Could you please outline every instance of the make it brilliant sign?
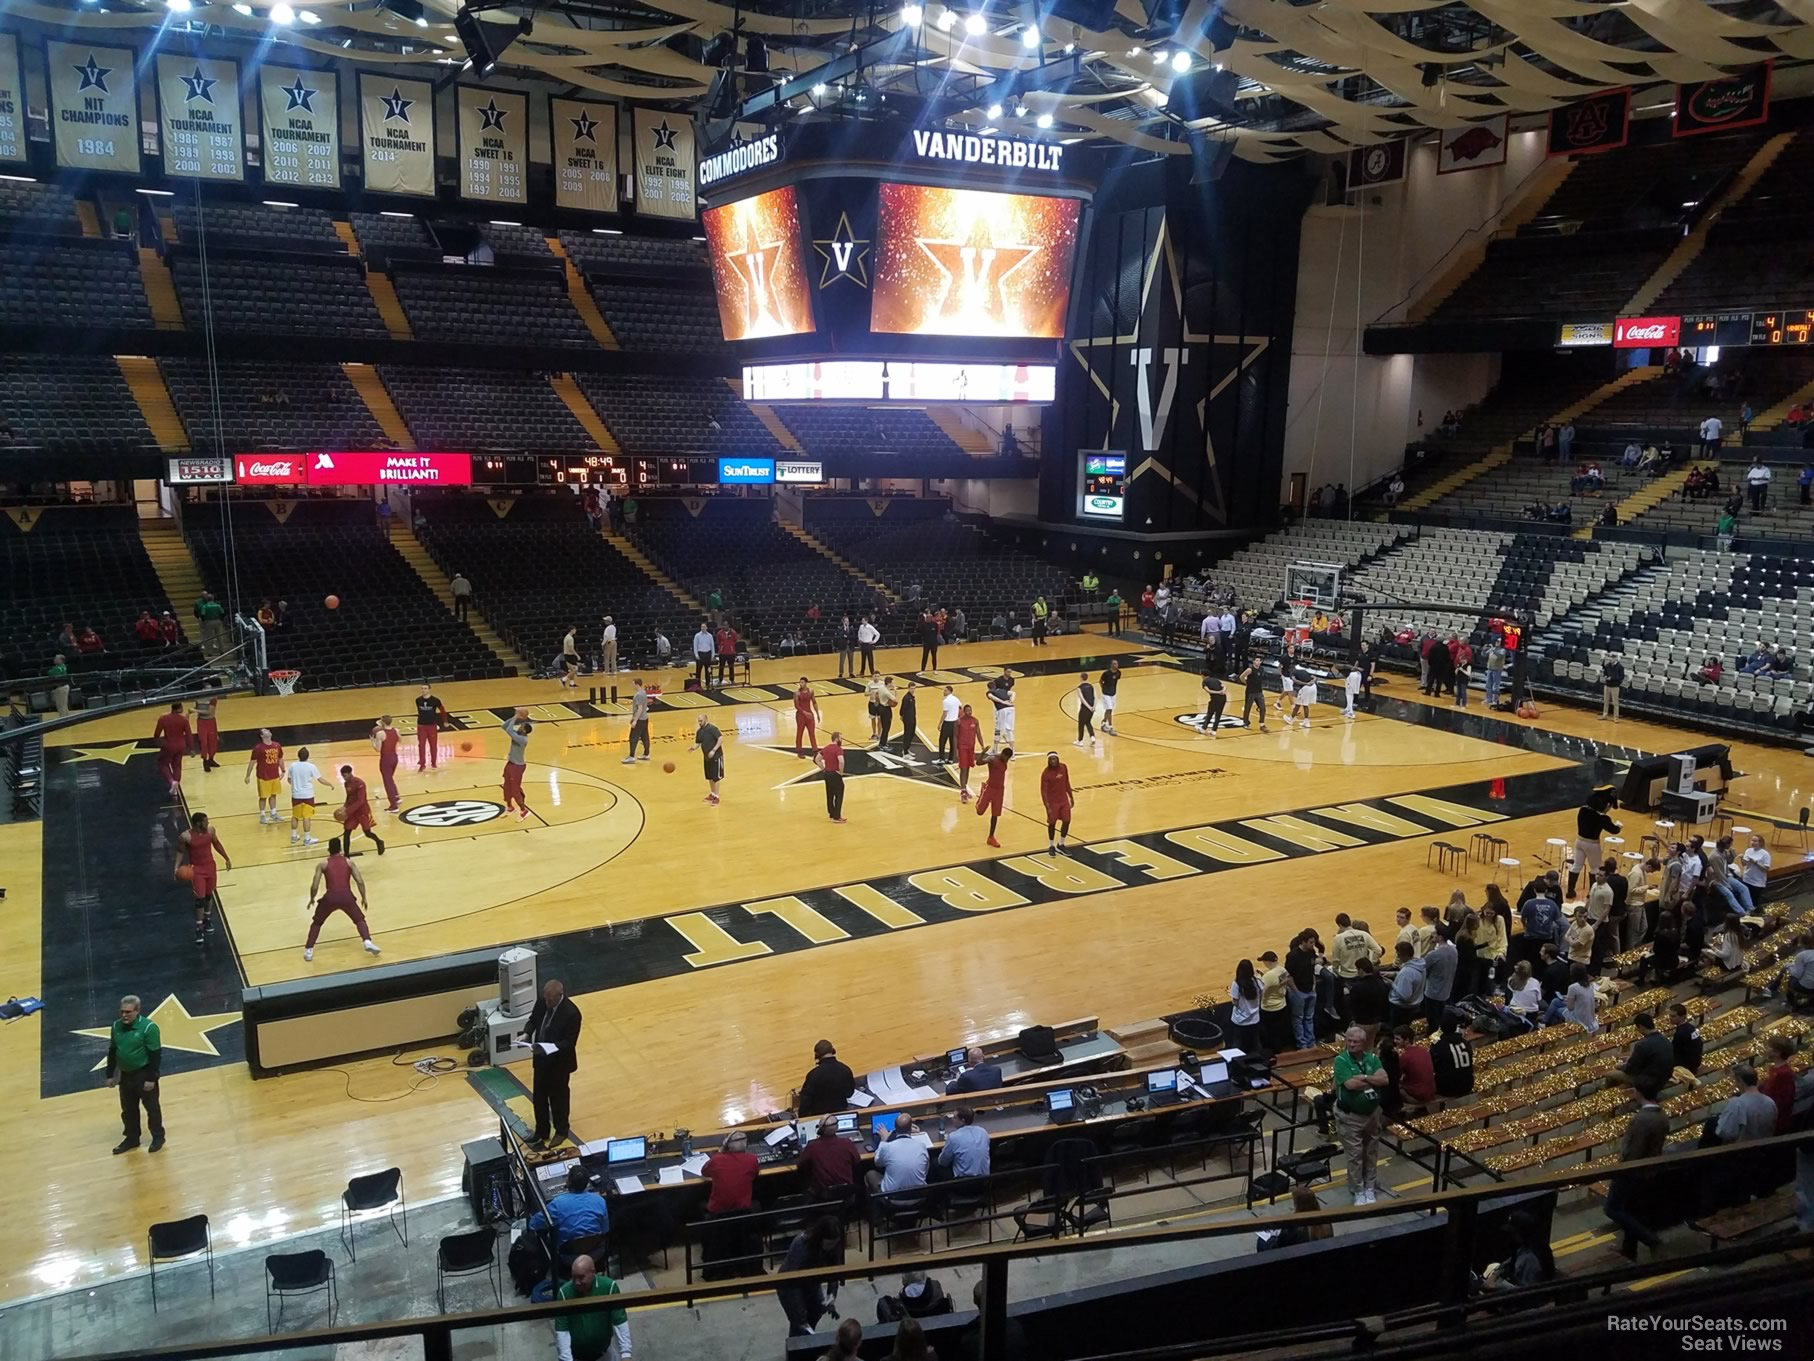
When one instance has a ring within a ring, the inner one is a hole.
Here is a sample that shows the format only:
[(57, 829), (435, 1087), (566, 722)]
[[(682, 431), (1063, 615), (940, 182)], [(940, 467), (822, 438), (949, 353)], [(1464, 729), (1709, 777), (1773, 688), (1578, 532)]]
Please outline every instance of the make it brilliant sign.
[(917, 129), (912, 134), (914, 153), (922, 159), (937, 160), (1057, 172), (1061, 167), (1063, 146), (998, 136), (984, 137), (972, 134), (947, 133)]

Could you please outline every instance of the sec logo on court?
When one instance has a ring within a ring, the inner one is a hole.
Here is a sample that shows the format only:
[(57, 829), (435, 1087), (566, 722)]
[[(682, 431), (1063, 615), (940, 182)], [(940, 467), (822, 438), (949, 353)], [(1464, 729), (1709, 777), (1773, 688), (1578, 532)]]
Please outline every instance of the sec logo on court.
[[(1200, 711), (1174, 715), (1175, 722), (1200, 732), (1204, 729), (1204, 714)], [(1225, 729), (1245, 729), (1247, 725), (1244, 719), (1225, 712), (1220, 718), (1217, 726), (1218, 730)]]
[(407, 824), (424, 827), (447, 828), (482, 824), (498, 818), (504, 811), (501, 804), (480, 800), (457, 800), (429, 803), (412, 808), (403, 814), (400, 820)]

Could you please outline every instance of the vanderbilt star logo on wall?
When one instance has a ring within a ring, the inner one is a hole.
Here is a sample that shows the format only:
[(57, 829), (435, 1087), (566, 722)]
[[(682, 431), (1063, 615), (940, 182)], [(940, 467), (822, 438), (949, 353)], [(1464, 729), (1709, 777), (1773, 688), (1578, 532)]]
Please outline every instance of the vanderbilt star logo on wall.
[(402, 97), (399, 87), (394, 87), (391, 94), (381, 97), (385, 107), (385, 122), (398, 118), (407, 123), (410, 119), (407, 111), (415, 101)]
[(481, 131), (489, 129), (504, 130), (504, 120), (507, 111), (498, 108), (493, 97), (486, 106), (477, 107), (476, 111), (482, 119)]
[(675, 150), (677, 133), (665, 119), (653, 130), (656, 150)]
[(287, 100), (286, 111), (300, 108), (310, 114), (314, 113), (312, 101), (318, 92), (316, 88), (306, 87), (299, 75), (293, 86), (282, 88)]
[(579, 115), (568, 120), (573, 125), (575, 140), (596, 141), (597, 121), (582, 111)]
[(870, 251), (871, 240), (855, 238), (847, 213), (841, 212), (838, 225), (832, 237), (825, 239), (815, 239), (812, 244), (824, 262), (819, 288), (823, 289), (843, 279), (849, 279), (862, 287), (868, 287), (867, 261)]
[(81, 75), (81, 84), (78, 92), (96, 88), (104, 94), (110, 93), (106, 80), (113, 68), (104, 68), (99, 66), (91, 52), (85, 64), (72, 67)]
[[(921, 743), (916, 742), (904, 756), (893, 750), (883, 751), (866, 748), (844, 747), (843, 772), (848, 780), (879, 777), (938, 787), (944, 790), (956, 789), (956, 782), (946, 765)], [(759, 749), (784, 755), (802, 768), (797, 774), (776, 784), (777, 789), (809, 784), (822, 784), (824, 773), (806, 759), (796, 757), (792, 745), (776, 745)]]
[(972, 320), (987, 333), (999, 333), (1008, 329), (1006, 290), (1009, 278), (1037, 254), (1039, 247), (1031, 244), (998, 242), (990, 235), (987, 224), (979, 218), (968, 240), (961, 241), (920, 238), (916, 243), (945, 276), (933, 318)]
[(197, 64), (191, 75), (180, 76), (185, 88), (185, 102), (200, 100), (213, 104), (212, 89), (218, 80), (204, 76)]
[[(1149, 473), (1157, 474), (1219, 521), (1227, 521), (1214, 447), (1207, 421), (1209, 406), (1267, 349), (1271, 337), (1260, 335), (1215, 335), (1192, 331), (1185, 316), (1182, 274), (1169, 237), (1169, 220), (1162, 220), (1144, 270), (1139, 313), (1132, 333), (1072, 340), (1068, 348), (1111, 408), (1102, 448), (1137, 450), (1141, 457), (1128, 474), (1128, 485)], [(1185, 445), (1169, 443), (1180, 379), (1201, 372), (1211, 365), (1207, 395), (1195, 402), (1196, 437), (1201, 439), (1205, 466), (1201, 495), (1156, 457), (1157, 451)], [(1123, 392), (1130, 377), (1133, 385), (1133, 417), (1124, 425)]]

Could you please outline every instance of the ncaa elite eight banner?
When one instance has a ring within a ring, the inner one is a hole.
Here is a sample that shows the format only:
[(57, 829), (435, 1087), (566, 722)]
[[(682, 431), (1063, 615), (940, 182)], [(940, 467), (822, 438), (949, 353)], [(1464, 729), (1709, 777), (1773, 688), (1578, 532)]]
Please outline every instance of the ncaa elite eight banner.
[(362, 165), (367, 191), (432, 197), (434, 193), (435, 130), (432, 86), (426, 82), (372, 74), (359, 75)]
[(187, 57), (163, 52), (156, 57), (156, 70), (161, 144), (166, 175), (225, 181), (244, 180), (244, 146), (238, 64), (231, 59)]
[(0, 32), (0, 162), (22, 161), (26, 159), (24, 96), (22, 87), (17, 38), (12, 34)]
[(461, 85), (455, 86), (457, 139), (460, 165), (460, 193), (463, 198), (510, 204), (525, 204), (527, 196), (527, 97), (520, 93)]
[(634, 140), (637, 210), (640, 215), (691, 220), (696, 216), (695, 174), (696, 162), (693, 122), (685, 115), (639, 107), (634, 110)]
[(552, 99), (550, 116), (556, 203), (559, 207), (614, 214), (620, 208), (617, 181), (618, 151), (617, 106), (556, 97)]
[(140, 138), (135, 77), (134, 49), (52, 41), (46, 43), (49, 97), (56, 163), (67, 168), (137, 174), (140, 169)]
[(262, 127), (263, 179), (264, 183), (335, 188), (341, 185), (341, 167), (337, 76), (333, 72), (267, 65), (259, 72)]

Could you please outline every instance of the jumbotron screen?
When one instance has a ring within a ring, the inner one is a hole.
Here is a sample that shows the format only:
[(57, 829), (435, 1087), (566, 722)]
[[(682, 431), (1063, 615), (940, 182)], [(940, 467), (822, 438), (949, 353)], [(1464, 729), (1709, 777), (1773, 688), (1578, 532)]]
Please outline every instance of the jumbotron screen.
[(879, 187), (878, 244), (871, 313), (872, 332), (933, 336), (1063, 338), (1081, 206), (1079, 200), (883, 182)]
[(814, 332), (814, 327), (794, 188), (790, 185), (707, 210), (703, 218), (724, 338), (732, 342)]

